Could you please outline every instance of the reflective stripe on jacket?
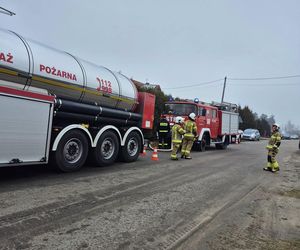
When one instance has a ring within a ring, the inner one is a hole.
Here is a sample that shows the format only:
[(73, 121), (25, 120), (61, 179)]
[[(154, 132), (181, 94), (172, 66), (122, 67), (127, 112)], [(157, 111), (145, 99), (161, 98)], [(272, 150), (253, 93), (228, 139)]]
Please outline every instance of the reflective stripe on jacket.
[(170, 126), (169, 122), (165, 119), (163, 119), (159, 122), (158, 131), (160, 133), (169, 133), (170, 131)]
[(182, 136), (185, 132), (183, 128), (178, 124), (175, 124), (172, 128), (172, 142), (175, 143), (181, 143), (182, 140)]
[(193, 139), (197, 133), (197, 127), (195, 122), (190, 120), (189, 120), (184, 123), (184, 128), (186, 132), (184, 135), (184, 138), (189, 139)]

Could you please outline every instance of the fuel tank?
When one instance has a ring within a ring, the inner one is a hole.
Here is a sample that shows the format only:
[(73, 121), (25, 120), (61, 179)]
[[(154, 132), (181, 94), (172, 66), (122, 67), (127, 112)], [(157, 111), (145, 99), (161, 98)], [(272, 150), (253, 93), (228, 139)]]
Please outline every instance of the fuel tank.
[(4, 80), (17, 83), (21, 89), (27, 90), (30, 87), (36, 87), (46, 89), (52, 94), (58, 97), (82, 103), (105, 106), (111, 108), (129, 111), (134, 110), (138, 99), (138, 93), (136, 88), (132, 81), (121, 73), (114, 72), (106, 68), (81, 59), (66, 52), (55, 49), (29, 39), (26, 39), (14, 32), (0, 29), (0, 80)]

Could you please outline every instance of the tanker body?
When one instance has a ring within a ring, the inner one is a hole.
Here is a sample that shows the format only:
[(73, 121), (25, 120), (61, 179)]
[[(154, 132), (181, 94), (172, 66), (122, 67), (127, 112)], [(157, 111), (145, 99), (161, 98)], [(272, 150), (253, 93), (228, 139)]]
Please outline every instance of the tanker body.
[(62, 171), (68, 172), (80, 169), (84, 164), (89, 155), (94, 163), (102, 166), (112, 164), (118, 157), (127, 162), (135, 161), (138, 157), (144, 142), (143, 129), (152, 129), (155, 98), (152, 94), (138, 93), (136, 88), (130, 79), (121, 74), (78, 58), (68, 53), (51, 48), (23, 37), (13, 32), (0, 29), (0, 114), (1, 118), (0, 129), (0, 166), (5, 166), (48, 163), (49, 159)]

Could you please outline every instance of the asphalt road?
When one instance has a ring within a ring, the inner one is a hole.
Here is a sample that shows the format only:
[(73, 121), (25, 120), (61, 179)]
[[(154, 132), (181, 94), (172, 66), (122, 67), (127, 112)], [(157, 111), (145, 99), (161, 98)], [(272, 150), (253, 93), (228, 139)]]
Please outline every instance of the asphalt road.
[(244, 142), (239, 145), (234, 144), (225, 150), (211, 149), (205, 152), (192, 152), (193, 160), (169, 161), (169, 153), (159, 153), (159, 162), (151, 161), (151, 151), (147, 151), (147, 156), (141, 158), (136, 162), (128, 164), (118, 163), (106, 168), (87, 166), (79, 172), (60, 175), (44, 166), (32, 166), (0, 169), (0, 249), (217, 249), (300, 249), (300, 201), (300, 186), (299, 182), (300, 160), (300, 152), (297, 141), (283, 141), (279, 153), (280, 172), (276, 174), (262, 170), (266, 162), (266, 141)]

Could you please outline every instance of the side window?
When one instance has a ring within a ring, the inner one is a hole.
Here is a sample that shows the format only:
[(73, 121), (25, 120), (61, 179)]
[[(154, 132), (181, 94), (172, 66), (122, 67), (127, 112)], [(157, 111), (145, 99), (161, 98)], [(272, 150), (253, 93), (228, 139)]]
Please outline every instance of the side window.
[(212, 110), (212, 118), (216, 118), (217, 116), (217, 111), (216, 110)]
[(201, 115), (202, 116), (206, 116), (207, 110), (203, 108), (202, 109), (200, 116)]
[(200, 107), (198, 109), (198, 116), (202, 116), (203, 109), (204, 108)]
[(206, 117), (211, 117), (211, 110), (210, 109), (206, 109)]

